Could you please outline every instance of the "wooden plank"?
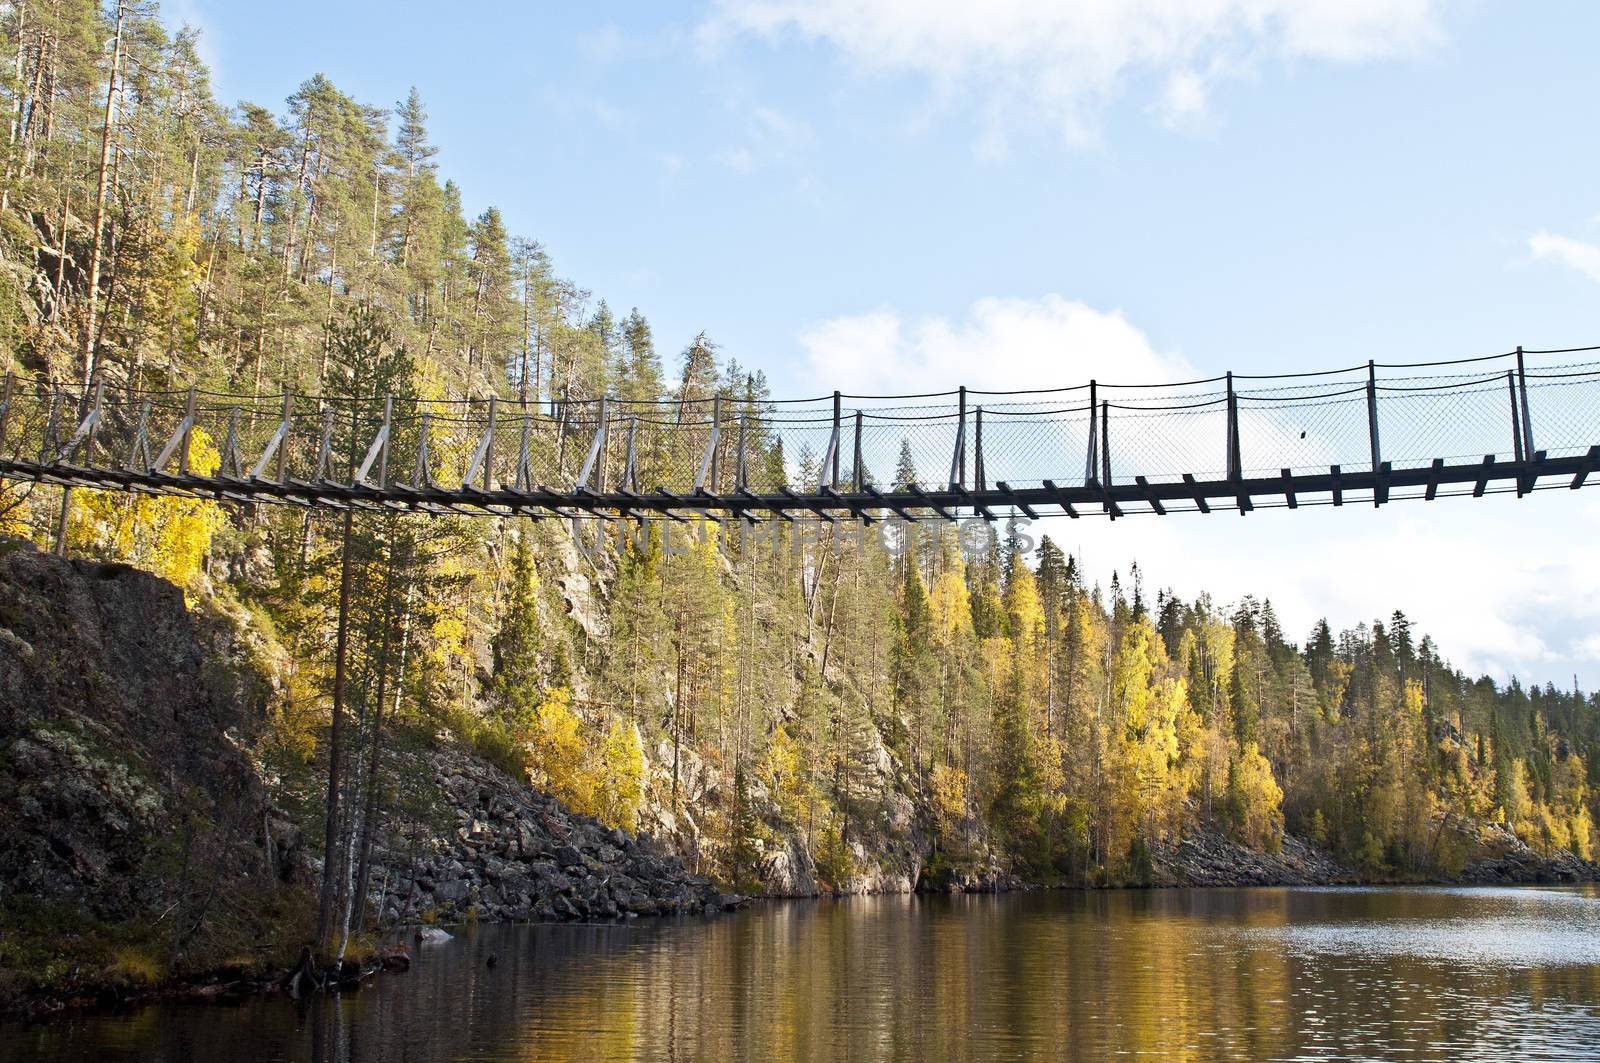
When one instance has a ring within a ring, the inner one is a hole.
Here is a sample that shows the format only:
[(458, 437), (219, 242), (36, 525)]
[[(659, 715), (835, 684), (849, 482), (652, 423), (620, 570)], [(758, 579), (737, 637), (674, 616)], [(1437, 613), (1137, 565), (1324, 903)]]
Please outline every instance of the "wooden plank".
[(1583, 487), (1589, 474), (1600, 467), (1600, 445), (1595, 445), (1590, 447), (1585, 458), (1585, 464), (1575, 475), (1570, 485), (1571, 489), (1575, 490)]
[[(1543, 450), (1534, 452), (1527, 471), (1523, 489), (1524, 493), (1533, 491), (1536, 487), (1538, 480), (1543, 473), (1543, 466), (1547, 457), (1547, 452)], [(1525, 408), (1524, 423), (1526, 427), (1526, 405)]]
[(1584, 486), (1600, 469), (1600, 444), (1556, 459), (1536, 453), (1533, 461), (1513, 462), (1489, 453), (1479, 462), (1449, 464), (1438, 458), (1427, 465), (1346, 472), (1333, 465), (1325, 472), (1199, 481), (1190, 473), (1180, 481), (1153, 483), (1137, 476), (1113, 488), (1100, 483), (1068, 487), (1043, 479), (1041, 487), (1022, 488), (1006, 483), (986, 492), (912, 491), (887, 495), (874, 487), (858, 492), (836, 490), (678, 495), (664, 488), (644, 494), (626, 490), (518, 491), (503, 483), (490, 492), (473, 485), (450, 488), (419, 488), (393, 482), (384, 486), (290, 479), (284, 484), (271, 480), (121, 468), (120, 460), (98, 467), (0, 456), (0, 475), (9, 479), (163, 495), (222, 498), (229, 503), (400, 509), (478, 515), (533, 510), (564, 517), (591, 515), (605, 519), (655, 512), (682, 522), (690, 509), (711, 519), (744, 519), (752, 513), (772, 513), (778, 519), (793, 520), (800, 509), (832, 521), (881, 519), (882, 510), (893, 510), (909, 520), (933, 515), (955, 520), (954, 507), (982, 506), (998, 514), (1007, 505), (1033, 517), (1045, 506), (1060, 505), (1069, 516), (1079, 516), (1078, 505), (1108, 501), (1119, 509), (1138, 502), (1133, 512), (1173, 512), (1174, 504), (1194, 503), (1196, 509), (1210, 513), (1210, 499), (1291, 499), (1297, 507), (1299, 494), (1331, 494), (1337, 504), (1348, 492), (1413, 491), (1418, 498), (1433, 499), (1448, 484), (1482, 495), (1490, 484), (1535, 473), (1539, 479), (1567, 477), (1571, 486)]
[[(1038, 514), (1026, 503), (1018, 499), (1012, 499), (1011, 504), (1022, 510), (1027, 517), (1034, 520), (1039, 519)], [(997, 487), (1000, 491), (1010, 494), (1012, 490), (1008, 483), (1004, 481), (997, 481)]]
[(862, 489), (879, 503), (881, 507), (889, 509), (908, 522), (915, 523), (920, 519), (903, 505), (893, 501), (893, 494), (886, 494), (872, 484), (865, 484)]
[(1166, 515), (1166, 509), (1158, 497), (1154, 494), (1146, 477), (1142, 475), (1136, 475), (1135, 480), (1138, 486), (1146, 492), (1146, 500), (1153, 512), (1159, 515)]
[(846, 496), (832, 486), (824, 485), (822, 489), (822, 493), (835, 500), (841, 508), (848, 510), (852, 515), (868, 526), (876, 522), (878, 518), (869, 515), (859, 500)]
[(780, 493), (795, 502), (797, 508), (804, 508), (812, 511), (829, 523), (837, 523), (837, 518), (826, 510), (820, 503), (797, 494), (785, 485), (779, 488)]
[(935, 504), (918, 484), (907, 485), (907, 492), (915, 498), (920, 508), (931, 509), (949, 522), (955, 522), (957, 518), (949, 511)]
[(1495, 461), (1495, 454), (1486, 454), (1482, 461), (1483, 471), (1476, 483), (1472, 493), (1473, 497), (1481, 497), (1485, 492), (1490, 476), (1490, 471)]
[(975, 498), (972, 492), (962, 485), (955, 485), (951, 492), (965, 500), (970, 507), (987, 521), (992, 522), (996, 519), (986, 504)]
[(1071, 519), (1078, 519), (1080, 515), (1063, 489), (1059, 487), (1053, 480), (1047, 479), (1041, 481), (1044, 488), (1055, 496), (1055, 501)]
[(1124, 513), (1105, 485), (1100, 479), (1096, 478), (1086, 481), (1085, 488), (1095, 493), (1105, 512), (1113, 519), (1121, 517)]
[[(658, 486), (657, 493), (698, 516), (720, 523), (722, 519), (697, 503), (699, 498), (679, 495), (663, 487)], [(672, 515), (669, 509), (668, 516)]]

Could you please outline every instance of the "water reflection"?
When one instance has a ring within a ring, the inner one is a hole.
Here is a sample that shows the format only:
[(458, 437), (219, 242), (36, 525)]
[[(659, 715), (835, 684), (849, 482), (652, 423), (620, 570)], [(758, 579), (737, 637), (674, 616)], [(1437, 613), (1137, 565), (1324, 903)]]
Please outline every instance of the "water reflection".
[(319, 1063), (455, 1060), (1070, 1060), (1121, 1056), (1167, 1060), (1376, 1058), (1505, 1060), (1600, 1057), (1600, 897), (1590, 890), (1396, 890), (1183, 891), (1038, 894), (1018, 897), (890, 898), (771, 905), (712, 920), (617, 925), (483, 928), (424, 952), (408, 975), (385, 978), (358, 994), (303, 1004), (261, 999), (234, 1007), (171, 1007), (0, 1032), (0, 1057), (51, 1060), (310, 1060)]

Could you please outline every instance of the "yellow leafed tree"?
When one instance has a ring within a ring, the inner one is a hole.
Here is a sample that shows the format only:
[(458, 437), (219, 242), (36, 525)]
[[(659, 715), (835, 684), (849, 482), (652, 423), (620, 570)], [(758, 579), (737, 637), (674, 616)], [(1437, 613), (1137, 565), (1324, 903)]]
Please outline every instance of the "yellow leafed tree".
[(1199, 739), (1199, 724), (1188, 703), (1186, 682), (1169, 674), (1169, 665), (1162, 640), (1147, 617), (1131, 624), (1125, 632), (1113, 676), (1113, 700), (1122, 717), (1120, 759), (1129, 789), (1130, 811), (1153, 837), (1179, 827), (1184, 803), (1194, 779), (1192, 760), (1184, 755), (1193, 752)]
[(644, 761), (642, 745), (637, 727), (620, 719), (614, 719), (606, 730), (599, 753), (600, 769), (603, 785), (600, 790), (601, 807), (597, 815), (605, 822), (631, 831), (637, 828), (639, 806), (642, 798), (644, 781)]
[(1275, 851), (1281, 843), (1283, 827), (1282, 790), (1273, 775), (1270, 764), (1260, 752), (1256, 742), (1246, 742), (1234, 766), (1231, 787), (1236, 802), (1241, 835), (1248, 844)]
[(31, 510), (29, 493), (31, 489), (10, 481), (0, 482), (0, 536), (28, 537), (30, 530), (29, 521)]
[(1018, 557), (1013, 562), (1013, 574), (1006, 589), (1004, 606), (1012, 621), (1014, 635), (1020, 649), (1031, 650), (1042, 634), (1044, 625), (1044, 614), (1038, 593), (1037, 581), (1033, 573)]
[(935, 639), (945, 647), (953, 646), (961, 639), (972, 634), (972, 619), (970, 597), (965, 578), (965, 567), (958, 552), (952, 552), (952, 556), (937, 578), (929, 595), (929, 605)]
[[(76, 491), (69, 521), (68, 542), (72, 550), (107, 560), (122, 561), (154, 572), (184, 589), (187, 597), (191, 597), (215, 534), (227, 519), (217, 501), (126, 492)], [(220, 456), (209, 435), (197, 427), (191, 441), (190, 468), (203, 475), (213, 474), (220, 465)]]
[(940, 835), (948, 841), (955, 840), (968, 812), (968, 781), (966, 773), (959, 768), (940, 763), (934, 769), (932, 779), (932, 796)]
[(573, 708), (570, 690), (564, 686), (551, 689), (535, 711), (525, 749), (529, 781), (562, 801), (575, 811), (593, 816), (610, 825), (635, 830), (645, 775), (642, 744), (636, 727), (616, 719), (602, 733), (588, 726)]
[(536, 710), (527, 747), (529, 777), (533, 784), (557, 797), (577, 811), (593, 814), (596, 804), (594, 780), (585, 767), (584, 744), (581, 733), (582, 722), (572, 707), (570, 691), (564, 686), (550, 690)]
[(813, 808), (812, 795), (806, 781), (802, 767), (800, 747), (783, 726), (774, 729), (761, 766), (761, 772), (781, 810), (791, 822), (804, 822)]

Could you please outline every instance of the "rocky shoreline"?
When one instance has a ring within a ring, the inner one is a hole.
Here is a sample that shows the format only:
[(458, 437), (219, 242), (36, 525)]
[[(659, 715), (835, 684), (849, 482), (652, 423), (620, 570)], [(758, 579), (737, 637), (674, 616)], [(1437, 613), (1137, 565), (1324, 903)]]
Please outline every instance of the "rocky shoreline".
[(555, 799), (525, 786), (490, 764), (459, 749), (445, 748), (426, 754), (426, 767), (449, 821), (443, 830), (415, 821), (396, 823), (393, 836), (411, 839), (410, 848), (388, 847), (376, 853), (375, 897), (385, 923), (448, 922), (465, 918), (496, 921), (606, 920), (641, 916), (706, 914), (736, 907), (744, 898), (722, 892), (710, 879), (687, 872), (681, 859), (648, 837), (609, 827), (592, 817), (571, 812)]
[[(378, 974), (409, 970), (411, 947), (450, 939), (444, 928), (475, 922), (612, 921), (651, 916), (709, 916), (741, 906), (747, 898), (724, 892), (708, 878), (688, 873), (681, 859), (646, 836), (637, 836), (568, 810), (559, 801), (531, 789), (469, 751), (448, 745), (425, 755), (423, 785), (435, 792), (446, 821), (401, 819), (393, 835), (412, 840), (410, 847), (377, 850), (371, 904), (381, 907), (384, 945), (335, 963), (318, 964), (304, 948), (294, 967), (229, 965), (189, 973), (143, 987), (91, 979), (64, 989), (32, 988), (0, 1003), (0, 1018), (36, 1021), (69, 1011), (104, 1010), (162, 1002), (235, 1002), (261, 995), (351, 991)], [(279, 811), (266, 809), (279, 860), (296, 866), (295, 877), (313, 882), (319, 867), (302, 852), (298, 835)], [(0, 947), (7, 936), (0, 926)]]
[(1151, 855), (1155, 875), (1153, 885), (1168, 887), (1294, 886), (1351, 884), (1359, 881), (1358, 875), (1298, 838), (1284, 836), (1279, 853), (1266, 853), (1245, 848), (1212, 831), (1194, 831), (1172, 845), (1157, 846)]
[[(535, 794), (533, 800), (508, 809), (491, 797), (485, 811), (503, 826), (497, 831), (480, 817), (467, 818), (454, 837), (465, 849), (418, 864), (403, 896), (392, 892), (387, 903), (403, 905), (402, 920), (415, 918), (430, 899), (445, 905), (426, 912), (435, 923), (399, 922), (386, 935), (387, 944), (366, 957), (319, 968), (306, 955), (294, 969), (262, 973), (227, 967), (145, 990), (35, 995), (0, 1012), (0, 1018), (32, 1022), (73, 1011), (101, 1011), (167, 1002), (238, 1003), (252, 997), (354, 991), (378, 975), (410, 969), (412, 948), (446, 944), (461, 925), (475, 921), (512, 923), (615, 920), (640, 916), (711, 915), (763, 900), (808, 899), (775, 897), (749, 898), (723, 893), (707, 879), (682, 874), (680, 861), (651, 841), (584, 821), (552, 850), (520, 823), (523, 814), (569, 816), (559, 804)], [(875, 893), (993, 894), (1050, 889), (1106, 888), (1253, 888), (1338, 886), (1568, 885), (1600, 881), (1600, 865), (1563, 853), (1546, 857), (1517, 842), (1500, 855), (1473, 862), (1454, 877), (1397, 882), (1368, 880), (1291, 836), (1279, 854), (1257, 854), (1206, 831), (1157, 852), (1157, 880), (1148, 887), (1067, 887), (1034, 883), (1010, 874), (962, 875), (943, 889), (879, 890)], [(456, 791), (493, 779), (494, 769), (481, 765), (478, 779), (457, 762), (448, 781)], [(859, 895), (820, 892), (809, 899)]]
[(1216, 832), (1201, 830), (1191, 832), (1175, 844), (1157, 847), (1153, 855), (1156, 887), (1206, 887), (1382, 885), (1430, 885), (1443, 887), (1469, 885), (1546, 885), (1600, 882), (1600, 863), (1584, 860), (1564, 850), (1543, 855), (1497, 824), (1481, 827), (1463, 823), (1442, 824), (1462, 837), (1472, 854), (1454, 874), (1423, 874), (1409, 877), (1371, 876), (1341, 864), (1300, 838), (1285, 834), (1279, 853), (1266, 853), (1239, 846)]
[[(496, 767), (459, 748), (445, 747), (426, 754), (426, 771), (438, 783), (430, 799), (446, 811), (447, 828), (414, 822), (396, 827), (399, 837), (425, 831), (418, 856), (410, 859), (399, 849), (387, 849), (376, 857), (389, 872), (387, 887), (378, 887), (386, 923), (413, 923), (426, 914), (442, 922), (465, 917), (504, 921), (603, 920), (636, 915), (701, 914), (738, 906), (746, 898), (723, 893), (709, 879), (688, 873), (681, 859), (654, 838), (609, 828), (590, 817), (572, 813), (554, 799), (526, 787)], [(1457, 874), (1407, 879), (1376, 878), (1344, 865), (1301, 838), (1286, 834), (1276, 854), (1246, 848), (1211, 830), (1193, 829), (1177, 842), (1152, 847), (1153, 888), (1195, 888), (1412, 884), (1425, 885), (1522, 885), (1600, 882), (1600, 865), (1563, 851), (1542, 855), (1501, 827), (1452, 823), (1444, 825), (1463, 837), (1473, 853)], [(891, 874), (878, 873), (837, 890), (817, 886), (797, 891), (781, 878), (770, 878), (762, 898), (792, 899), (869, 894), (1000, 893), (1051, 887), (997, 867), (955, 873), (935, 888), (921, 872), (926, 862), (914, 860)]]

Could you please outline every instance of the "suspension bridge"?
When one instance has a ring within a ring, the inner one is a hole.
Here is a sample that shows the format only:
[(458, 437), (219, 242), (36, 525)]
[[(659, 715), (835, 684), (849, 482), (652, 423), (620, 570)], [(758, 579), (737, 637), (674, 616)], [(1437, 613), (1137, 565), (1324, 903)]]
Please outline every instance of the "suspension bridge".
[(1111, 517), (1389, 501), (1582, 487), (1600, 468), (1600, 360), (1600, 347), (1510, 352), (1443, 362), (1362, 365), (1320, 372), (1271, 376), (1232, 374), (1172, 384), (1088, 384), (1036, 391), (956, 391), (898, 396), (829, 395), (795, 400), (584, 398), (526, 404), (495, 397), (455, 399), (397, 396), (237, 395), (195, 388), (158, 389), (6, 377), (0, 404), (0, 477), (14, 481), (321, 508), (546, 517), (876, 520), (892, 514), (911, 520), (1013, 514)]

